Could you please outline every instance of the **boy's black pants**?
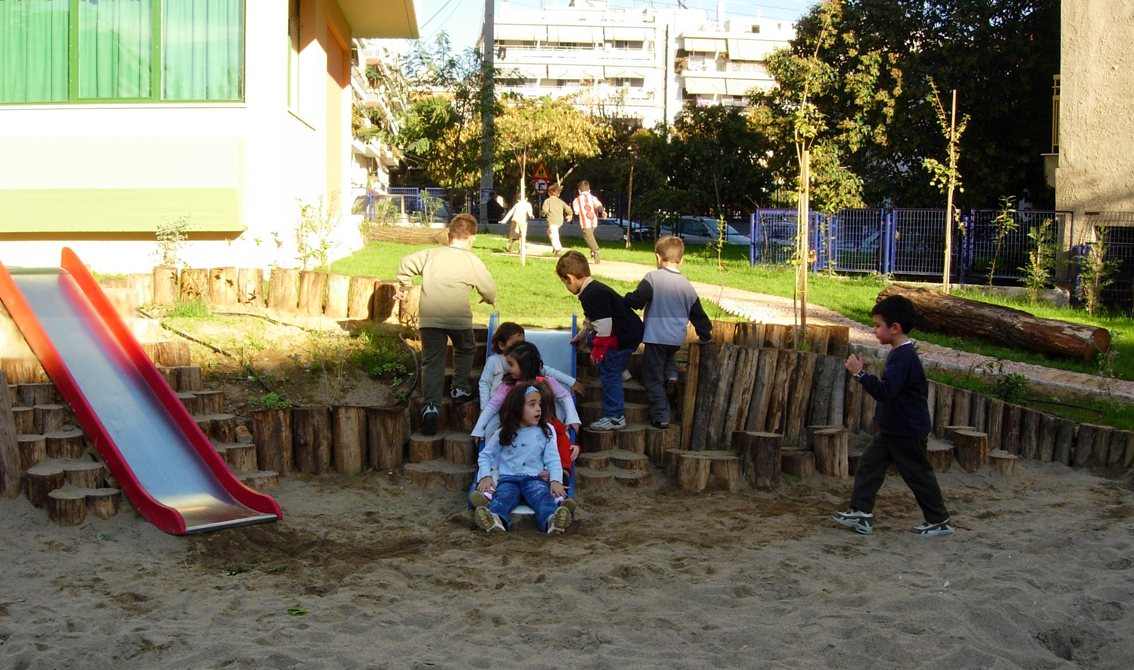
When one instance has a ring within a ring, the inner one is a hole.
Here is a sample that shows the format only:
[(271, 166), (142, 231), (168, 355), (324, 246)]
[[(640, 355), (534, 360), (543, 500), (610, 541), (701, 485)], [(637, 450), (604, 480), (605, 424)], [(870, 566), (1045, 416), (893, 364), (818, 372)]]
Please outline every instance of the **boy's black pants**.
[(886, 472), (892, 463), (896, 465), (902, 478), (913, 493), (926, 521), (930, 523), (938, 523), (949, 518), (937, 480), (927, 456), (927, 436), (898, 436), (878, 432), (861, 456), (855, 477), (850, 507), (861, 512), (872, 513), (877, 493), (885, 480)]
[(446, 353), (448, 341), (452, 340), (454, 348), (454, 368), (453, 387), (472, 393), (470, 375), (476, 347), (474, 334), (472, 328), (461, 330), (434, 328), (421, 328), (422, 352), (422, 391), (425, 404), (432, 404), (440, 407), (443, 399)]

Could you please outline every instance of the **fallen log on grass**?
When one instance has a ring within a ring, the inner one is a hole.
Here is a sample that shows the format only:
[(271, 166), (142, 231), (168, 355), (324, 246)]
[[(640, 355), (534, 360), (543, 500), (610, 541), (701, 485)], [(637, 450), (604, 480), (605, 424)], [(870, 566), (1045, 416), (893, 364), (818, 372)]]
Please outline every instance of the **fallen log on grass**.
[(1032, 352), (1090, 361), (1097, 354), (1109, 351), (1111, 334), (1104, 328), (1051, 319), (1038, 318), (1019, 310), (948, 295), (937, 290), (892, 284), (878, 294), (879, 299), (895, 295), (905, 296), (913, 302), (919, 316), (917, 326), (927, 331), (968, 338), (979, 337)]

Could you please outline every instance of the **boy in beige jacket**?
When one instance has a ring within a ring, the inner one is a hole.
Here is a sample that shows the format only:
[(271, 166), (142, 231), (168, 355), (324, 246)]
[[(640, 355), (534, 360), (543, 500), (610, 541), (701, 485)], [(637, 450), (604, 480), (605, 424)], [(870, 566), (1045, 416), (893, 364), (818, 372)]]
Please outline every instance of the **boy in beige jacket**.
[(478, 222), (471, 215), (462, 213), (453, 217), (448, 230), (449, 246), (423, 250), (404, 256), (396, 274), (402, 288), (394, 297), (398, 300), (403, 298), (415, 275), (423, 276), (419, 312), (419, 324), (423, 354), (422, 386), (424, 405), (420, 431), (426, 435), (436, 434), (444, 382), (446, 345), (451, 339), (455, 355), (455, 372), (450, 395), (453, 403), (462, 404), (474, 399), (470, 375), (476, 345), (472, 328), (472, 313), (468, 298), (474, 288), (486, 304), (494, 305), (498, 294), (495, 282), (482, 261), (471, 252)]

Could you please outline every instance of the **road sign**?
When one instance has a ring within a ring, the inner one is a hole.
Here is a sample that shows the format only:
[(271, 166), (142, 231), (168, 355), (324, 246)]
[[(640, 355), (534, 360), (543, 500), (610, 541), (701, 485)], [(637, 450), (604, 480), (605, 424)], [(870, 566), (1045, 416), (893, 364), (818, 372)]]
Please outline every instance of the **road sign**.
[(543, 180), (549, 182), (550, 180), (550, 176), (544, 161), (540, 160), (536, 166), (531, 176), (534, 182), (535, 181)]
[(538, 194), (542, 195), (546, 193), (550, 182), (546, 179), (537, 178), (533, 180), (534, 185), (534, 189)]

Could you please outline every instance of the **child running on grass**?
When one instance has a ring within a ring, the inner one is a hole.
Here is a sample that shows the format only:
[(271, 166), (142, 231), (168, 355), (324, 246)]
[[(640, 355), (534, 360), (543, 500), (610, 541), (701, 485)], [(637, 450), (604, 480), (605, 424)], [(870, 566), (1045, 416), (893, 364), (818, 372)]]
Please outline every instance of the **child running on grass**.
[(884, 482), (890, 464), (896, 465), (903, 480), (912, 491), (926, 521), (912, 530), (923, 537), (952, 536), (954, 532), (940, 489), (927, 455), (927, 437), (932, 428), (927, 404), (928, 384), (921, 362), (909, 336), (914, 324), (915, 310), (912, 302), (902, 296), (890, 296), (878, 302), (872, 310), (874, 334), (880, 343), (891, 345), (881, 380), (865, 372), (861, 357), (852, 353), (844, 366), (877, 402), (875, 417), (879, 430), (860, 458), (848, 511), (833, 513), (832, 519), (863, 534), (871, 534), (873, 530), (873, 509), (877, 492)]
[[(492, 354), (486, 361), (479, 382), (480, 408), (486, 407), (503, 382), (506, 371), (505, 352), (517, 343), (525, 341), (525, 330), (518, 323), (504, 322), (497, 326), (491, 341)], [(541, 375), (554, 378), (562, 386), (570, 388), (572, 392), (583, 395), (584, 387), (569, 375), (544, 365), (541, 371)], [(491, 429), (485, 432), (491, 433)]]
[[(539, 382), (515, 386), (508, 391), (501, 408), (501, 428), (493, 434), (478, 457), (477, 492), (493, 494), (491, 502), (474, 510), (474, 517), (478, 527), (488, 532), (511, 530), (510, 514), (521, 501), (525, 502), (535, 511), (540, 530), (549, 533), (561, 533), (571, 524), (571, 510), (558, 504), (557, 499), (565, 499), (567, 493), (562, 482), (563, 471), (554, 433), (543, 412), (542, 394), (546, 392), (546, 386)], [(498, 464), (499, 480), (494, 483), (492, 473), (493, 465)], [(548, 470), (550, 482), (541, 481), (539, 473)]]
[(542, 377), (543, 365), (538, 349), (533, 343), (519, 342), (511, 347), (505, 355), (506, 378), (498, 390), (483, 408), (471, 435), (476, 438), (481, 438), (491, 434), (496, 420), (502, 421), (503, 417), (497, 417), (507, 392), (514, 386), (530, 384), (536, 381), (546, 382), (555, 396), (558, 409), (564, 423), (578, 430), (580, 421), (570, 392), (551, 377)]

